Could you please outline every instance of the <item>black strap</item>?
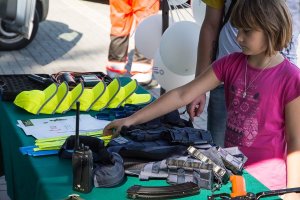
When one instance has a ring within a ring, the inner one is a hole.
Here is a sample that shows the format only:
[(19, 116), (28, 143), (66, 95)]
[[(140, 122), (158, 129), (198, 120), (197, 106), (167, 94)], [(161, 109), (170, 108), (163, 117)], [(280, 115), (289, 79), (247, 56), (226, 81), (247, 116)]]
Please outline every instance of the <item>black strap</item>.
[(227, 12), (226, 13), (224, 17), (223, 23), (222, 27), (227, 23), (229, 19), (233, 8), (237, 1), (238, 0), (231, 0), (231, 2)]

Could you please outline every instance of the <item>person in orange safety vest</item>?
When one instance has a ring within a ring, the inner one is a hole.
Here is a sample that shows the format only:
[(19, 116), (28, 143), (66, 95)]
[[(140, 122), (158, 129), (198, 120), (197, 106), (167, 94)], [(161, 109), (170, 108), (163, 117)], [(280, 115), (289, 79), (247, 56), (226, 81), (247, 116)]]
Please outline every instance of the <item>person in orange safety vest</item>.
[[(137, 27), (138, 23), (148, 16), (155, 14), (159, 11), (159, 0), (110, 0), (110, 15), (111, 25), (110, 42), (108, 56), (107, 74), (112, 77), (119, 76), (124, 74), (128, 71), (125, 68), (127, 60), (130, 33), (132, 32), (132, 28)], [(146, 85), (151, 83), (152, 79), (152, 64), (150, 59), (148, 59), (140, 53), (139, 53), (135, 47), (130, 74), (132, 75), (132, 79), (136, 79), (141, 85)]]

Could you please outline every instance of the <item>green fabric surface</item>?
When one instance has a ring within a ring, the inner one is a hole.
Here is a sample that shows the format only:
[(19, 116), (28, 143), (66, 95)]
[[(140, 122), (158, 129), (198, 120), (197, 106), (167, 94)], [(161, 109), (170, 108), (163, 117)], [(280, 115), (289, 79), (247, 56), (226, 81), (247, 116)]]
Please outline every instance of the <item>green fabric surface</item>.
[[(22, 130), (16, 126), (17, 120), (62, 116), (58, 114), (54, 115), (33, 115), (15, 106), (9, 102), (0, 102), (0, 137), (3, 150), (3, 156), (6, 180), (8, 193), (12, 200), (16, 199), (27, 200), (58, 200), (66, 198), (69, 195), (75, 193), (80, 194), (80, 197), (87, 200), (112, 199), (126, 199), (126, 190), (130, 187), (136, 184), (147, 186), (163, 186), (168, 185), (165, 180), (159, 180), (141, 181), (136, 177), (127, 176), (126, 181), (117, 187), (111, 188), (94, 188), (91, 193), (87, 194), (78, 193), (72, 190), (72, 173), (71, 160), (67, 160), (59, 159), (58, 156), (31, 157), (22, 155), (18, 147), (34, 145), (34, 138), (30, 136), (26, 136)], [(269, 190), (245, 171), (244, 175), (246, 182), (247, 190), (255, 193)], [(207, 195), (211, 195), (211, 191), (201, 190), (199, 195), (182, 198), (183, 199), (207, 199)], [(219, 193), (223, 192), (230, 193), (231, 184), (229, 183), (214, 193)], [(69, 111), (64, 116), (69, 115), (75, 115), (75, 111)], [(143, 93), (143, 88), (137, 92)], [(96, 112), (89, 112), (93, 115)]]

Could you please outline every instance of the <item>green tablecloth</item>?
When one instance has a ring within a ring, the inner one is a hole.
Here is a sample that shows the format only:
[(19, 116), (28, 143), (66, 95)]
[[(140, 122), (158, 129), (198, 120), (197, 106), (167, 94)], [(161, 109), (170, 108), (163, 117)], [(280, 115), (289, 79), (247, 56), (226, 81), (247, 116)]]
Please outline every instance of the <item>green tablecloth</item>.
[[(24, 119), (40, 118), (62, 116), (60, 115), (34, 115), (30, 114), (8, 102), (0, 102), (0, 135), (2, 146), (5, 171), (5, 175), (7, 183), (7, 190), (11, 199), (38, 200), (57, 200), (66, 198), (70, 194), (76, 193), (72, 189), (72, 175), (71, 160), (62, 160), (55, 156), (34, 157), (24, 156), (19, 152), (19, 147), (33, 145), (34, 143), (34, 138), (30, 136), (26, 136), (22, 130), (16, 126), (17, 120)], [(111, 188), (94, 188), (90, 194), (80, 194), (81, 197), (88, 200), (111, 199), (126, 199), (126, 190), (134, 184), (138, 184), (150, 186), (160, 186), (167, 185), (166, 180), (154, 180), (141, 182), (137, 177), (127, 177), (127, 179), (124, 183), (117, 187)], [(244, 176), (246, 181), (247, 190), (255, 193), (258, 192), (267, 190), (267, 188), (260, 183), (249, 174), (245, 172)], [(186, 199), (207, 199), (207, 195), (211, 195), (211, 192), (206, 190), (201, 190), (200, 195), (183, 198)], [(230, 193), (231, 184), (229, 183), (222, 187), (221, 190), (215, 193), (225, 192)], [(65, 115), (75, 115), (75, 111), (70, 111)]]

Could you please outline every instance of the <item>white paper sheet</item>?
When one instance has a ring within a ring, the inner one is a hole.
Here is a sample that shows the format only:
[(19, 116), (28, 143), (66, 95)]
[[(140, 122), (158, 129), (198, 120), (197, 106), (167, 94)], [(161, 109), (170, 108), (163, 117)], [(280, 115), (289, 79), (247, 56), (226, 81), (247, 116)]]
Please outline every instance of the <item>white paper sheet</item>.
[[(48, 138), (53, 137), (75, 135), (75, 131), (76, 115), (72, 116), (61, 117), (51, 118), (34, 119), (24, 120), (19, 120), (17, 125), (24, 131), (26, 135), (31, 135), (37, 139)], [(110, 121), (103, 120), (99, 120), (93, 117), (88, 114), (81, 114), (79, 122), (79, 133), (88, 132), (102, 130)]]

